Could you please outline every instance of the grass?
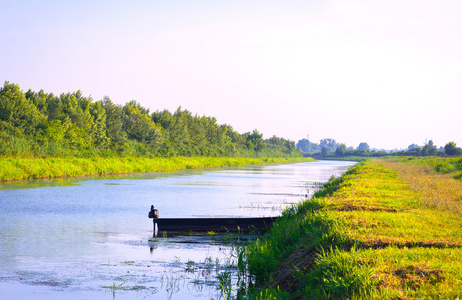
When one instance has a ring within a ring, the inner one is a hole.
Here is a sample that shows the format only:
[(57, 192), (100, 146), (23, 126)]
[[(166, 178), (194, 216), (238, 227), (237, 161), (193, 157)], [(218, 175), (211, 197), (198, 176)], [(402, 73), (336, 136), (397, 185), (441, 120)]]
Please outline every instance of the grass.
[(462, 252), (460, 248), (447, 248), (443, 249), (422, 247), (402, 248), (395, 246), (391, 246), (380, 249), (359, 249), (353, 248), (349, 251), (343, 251), (336, 249), (323, 252), (316, 258), (316, 268), (303, 277), (301, 284), (305, 287), (304, 291), (305, 295), (311, 295), (315, 298), (325, 298), (376, 299), (453, 299), (460, 297), (461, 289), (460, 275), (462, 270), (461, 264), (452, 263), (460, 259)]
[(285, 158), (241, 158), (219, 157), (185, 157), (163, 158), (142, 158), (128, 157), (126, 158), (71, 158), (67, 159), (57, 158), (38, 159), (14, 158), (6, 158), (0, 159), (0, 181), (22, 180), (81, 176), (152, 172), (166, 172), (176, 170), (181, 170), (205, 168), (224, 167), (251, 165), (280, 164), (283, 163), (314, 161), (310, 158), (293, 157)]
[(462, 181), (459, 176), (459, 171), (462, 170), (462, 158), (452, 158), (446, 159), (435, 157), (431, 158), (394, 159), (383, 161), (385, 166), (397, 170), (402, 178), (408, 182), (413, 190), (420, 194), (421, 198), (421, 203), (425, 206), (447, 211), (456, 212), (462, 215)]
[(460, 207), (462, 187), (460, 180), (454, 179), (453, 172), (458, 172), (456, 168), (452, 172), (442, 172), (436, 167), (448, 163), (441, 158), (416, 161), (405, 159), (370, 160), (355, 166), (340, 178), (331, 180), (312, 200), (299, 203), (286, 211), (269, 233), (247, 247), (246, 257), (250, 271), (256, 278), (256, 286), (249, 288), (249, 298), (264, 299), (263, 295), (292, 299), (452, 299), (462, 296), (462, 221)]

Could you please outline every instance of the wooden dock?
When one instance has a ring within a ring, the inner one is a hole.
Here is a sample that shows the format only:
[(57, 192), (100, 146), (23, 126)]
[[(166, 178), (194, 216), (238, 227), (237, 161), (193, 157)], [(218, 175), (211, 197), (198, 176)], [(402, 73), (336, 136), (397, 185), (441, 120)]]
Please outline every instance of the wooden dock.
[(164, 231), (209, 232), (209, 231), (220, 232), (239, 232), (266, 231), (271, 227), (273, 222), (278, 218), (276, 217), (237, 218), (160, 218), (156, 219), (159, 232)]

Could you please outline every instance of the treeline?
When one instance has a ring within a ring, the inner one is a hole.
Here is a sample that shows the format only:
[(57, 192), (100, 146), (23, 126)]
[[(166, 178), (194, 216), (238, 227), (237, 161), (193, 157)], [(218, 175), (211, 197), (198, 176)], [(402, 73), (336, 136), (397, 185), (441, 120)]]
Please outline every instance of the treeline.
[(333, 139), (322, 139), (319, 144), (313, 143), (306, 139), (303, 139), (298, 141), (296, 145), (298, 149), (305, 153), (305, 156), (342, 157), (350, 157), (354, 156), (367, 157), (394, 156), (462, 156), (462, 149), (458, 147), (455, 142), (449, 142), (443, 147), (437, 148), (431, 140), (423, 146), (419, 146), (415, 144), (410, 145), (407, 150), (396, 150), (392, 151), (378, 150), (371, 150), (368, 144), (365, 142), (360, 143), (357, 148), (349, 147), (342, 143), (338, 143)]
[(431, 139), (429, 142), (422, 146), (420, 146), (413, 144), (408, 147), (408, 150), (396, 153), (400, 155), (413, 156), (462, 156), (462, 148), (457, 147), (456, 143), (452, 142), (448, 142), (444, 147), (437, 148)]
[(251, 132), (240, 134), (227, 124), (219, 125), (214, 117), (198, 116), (180, 107), (173, 113), (166, 110), (152, 113), (136, 101), (131, 101), (122, 106), (114, 103), (107, 97), (98, 102), (86, 97), (79, 91), (56, 96), (51, 93), (28, 91), (24, 93), (18, 85), (5, 82), (0, 91), (0, 155), (6, 157), (58, 157), (133, 156), (152, 157), (197, 156), (264, 157), (302, 156), (301, 152), (297, 150), (293, 141), (274, 136), (268, 139), (263, 139), (263, 135), (256, 129)]
[(321, 139), (319, 144), (311, 142), (307, 139), (303, 139), (298, 141), (296, 145), (300, 150), (306, 153), (332, 153), (336, 152), (339, 147), (341, 151), (369, 151), (370, 149), (369, 145), (365, 142), (360, 143), (356, 149), (352, 147), (347, 148), (345, 144), (336, 142), (336, 139), (327, 138), (325, 139)]
[(319, 144), (311, 142), (307, 139), (303, 139), (298, 141), (296, 145), (298, 149), (299, 149), (307, 155), (332, 156), (340, 157), (351, 156), (382, 156), (390, 154), (384, 150), (371, 150), (369, 145), (365, 142), (361, 142), (356, 149), (352, 147), (348, 147), (343, 143), (339, 143), (332, 139), (328, 138), (326, 139), (321, 139)]

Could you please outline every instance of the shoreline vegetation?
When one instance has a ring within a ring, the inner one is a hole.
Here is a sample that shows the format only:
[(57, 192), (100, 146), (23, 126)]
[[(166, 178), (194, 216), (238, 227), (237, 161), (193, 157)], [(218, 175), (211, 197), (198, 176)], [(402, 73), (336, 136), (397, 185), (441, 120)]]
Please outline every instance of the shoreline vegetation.
[(268, 233), (247, 245), (245, 258), (250, 274), (254, 276), (255, 284), (248, 287), (248, 298), (265, 299), (459, 299), (462, 295), (462, 181), (459, 175), (462, 159), (400, 157), (364, 161), (353, 167), (342, 176), (331, 180), (309, 201), (303, 201), (284, 211)]
[(229, 167), (251, 165), (264, 165), (315, 161), (314, 159), (301, 157), (257, 158), (212, 157), (177, 157), (165, 158), (159, 157), (155, 158), (131, 157), (115, 157), (111, 158), (46, 158), (42, 159), (32, 158), (0, 158), (0, 182), (20, 180), (44, 179), (100, 175), (111, 175), (120, 174), (158, 172), (167, 172), (181, 170), (210, 168)]
[(20, 180), (149, 172), (165, 172), (175, 170), (283, 163), (290, 162), (315, 161), (311, 158), (303, 158), (303, 153), (295, 147), (295, 142), (275, 136), (266, 139), (256, 128), (252, 132), (238, 133), (230, 124), (218, 124), (216, 118), (194, 114), (180, 107), (173, 113), (167, 110), (152, 112), (135, 100), (130, 101), (124, 105), (113, 103), (109, 97), (96, 101), (78, 91), (57, 96), (43, 91), (36, 92), (29, 90), (24, 93), (18, 85), (6, 81), (0, 89), (0, 181)]
[(173, 113), (167, 110), (152, 112), (133, 99), (124, 105), (114, 103), (107, 97), (96, 102), (90, 97), (86, 97), (79, 91), (56, 96), (51, 93), (28, 91), (24, 93), (18, 85), (5, 82), (0, 91), (0, 157), (31, 158), (62, 158), (77, 157), (82, 158), (105, 157), (227, 157), (302, 157), (303, 153), (296, 148), (294, 141), (274, 136), (266, 139), (256, 128), (252, 132), (238, 133), (230, 124), (219, 124), (216, 118), (194, 114), (180, 107)]

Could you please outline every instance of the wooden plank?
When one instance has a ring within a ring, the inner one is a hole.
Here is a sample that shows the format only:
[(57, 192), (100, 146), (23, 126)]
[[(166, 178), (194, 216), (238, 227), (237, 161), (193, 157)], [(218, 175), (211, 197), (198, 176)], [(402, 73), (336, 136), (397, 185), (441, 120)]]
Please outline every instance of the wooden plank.
[(204, 232), (210, 231), (221, 232), (231, 231), (234, 232), (239, 231), (243, 232), (260, 231), (268, 230), (277, 217), (263, 217), (261, 218), (162, 218), (156, 219), (159, 231), (181, 231)]

